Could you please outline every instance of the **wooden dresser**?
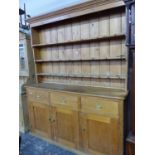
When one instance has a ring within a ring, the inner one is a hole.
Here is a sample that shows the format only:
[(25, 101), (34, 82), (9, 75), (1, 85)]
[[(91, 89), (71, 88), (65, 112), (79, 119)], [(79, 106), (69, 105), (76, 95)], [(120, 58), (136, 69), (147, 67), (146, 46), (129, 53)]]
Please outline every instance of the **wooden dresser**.
[(123, 155), (123, 114), (124, 100), (127, 94), (127, 92), (116, 89), (102, 88), (75, 86), (64, 85), (56, 84), (35, 84), (27, 87), (27, 91), (29, 114), (31, 132), (38, 134), (41, 136), (48, 138), (72, 148), (78, 149), (87, 153), (94, 155), (102, 154), (109, 155)]
[(92, 155), (123, 155), (124, 149), (123, 150), (124, 132), (123, 134), (124, 105), (127, 94), (128, 70), (128, 58), (127, 49), (125, 45), (126, 31), (126, 22), (125, 5), (122, 0), (94, 0), (42, 15), (28, 19), (31, 29), (31, 37), (34, 57), (36, 78), (37, 83), (27, 86), (27, 93), (29, 112), (30, 128), (31, 132), (47, 138), (69, 147), (74, 148)]

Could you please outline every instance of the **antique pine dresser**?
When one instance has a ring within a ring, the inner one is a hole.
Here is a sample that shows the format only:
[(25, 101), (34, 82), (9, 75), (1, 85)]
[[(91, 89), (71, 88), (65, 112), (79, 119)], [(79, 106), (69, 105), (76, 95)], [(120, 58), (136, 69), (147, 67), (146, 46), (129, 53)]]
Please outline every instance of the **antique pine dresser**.
[(125, 45), (126, 31), (126, 22), (125, 5), (122, 0), (93, 0), (69, 7), (56, 11), (28, 19), (31, 29), (31, 37), (35, 67), (36, 83), (26, 86), (27, 97), (27, 101), (29, 112), (29, 117), (30, 131), (35, 134), (53, 141), (59, 144), (78, 150), (87, 154), (96, 155), (123, 155), (124, 127), (124, 106), (126, 97), (128, 93), (127, 89), (128, 69), (128, 58), (127, 49)]

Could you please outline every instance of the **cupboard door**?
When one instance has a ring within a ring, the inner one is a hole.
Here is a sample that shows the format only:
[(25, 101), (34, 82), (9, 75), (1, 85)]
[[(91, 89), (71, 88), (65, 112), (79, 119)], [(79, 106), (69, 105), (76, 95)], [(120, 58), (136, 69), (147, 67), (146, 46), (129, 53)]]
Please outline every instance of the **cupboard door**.
[(50, 122), (49, 119), (50, 118), (49, 113), (49, 106), (47, 105), (35, 102), (30, 102), (29, 105), (29, 115), (30, 125), (31, 131), (42, 136), (47, 137), (45, 138), (50, 138), (51, 136)]
[(83, 146), (79, 146), (85, 149), (83, 150), (93, 155), (121, 155), (119, 154), (118, 145), (118, 120), (115, 118), (106, 117), (101, 115), (97, 115), (81, 113), (80, 116), (80, 124), (81, 144)]
[(76, 111), (70, 110), (66, 108), (55, 107), (55, 133), (56, 141), (65, 145), (72, 148), (78, 148), (79, 142), (79, 127), (78, 112)]

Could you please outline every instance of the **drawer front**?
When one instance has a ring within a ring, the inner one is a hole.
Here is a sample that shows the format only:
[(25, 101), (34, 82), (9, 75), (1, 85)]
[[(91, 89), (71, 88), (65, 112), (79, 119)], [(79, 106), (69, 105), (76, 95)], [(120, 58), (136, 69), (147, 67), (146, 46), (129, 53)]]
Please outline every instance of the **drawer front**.
[(117, 118), (118, 114), (119, 110), (118, 111), (119, 106), (118, 104), (120, 103), (112, 100), (110, 100), (97, 97), (81, 97), (81, 110), (82, 112), (91, 113), (99, 114), (109, 116), (116, 116)]
[(71, 109), (78, 110), (79, 108), (79, 98), (78, 96), (67, 93), (56, 92), (52, 92), (50, 95), (50, 101), (52, 105), (71, 108)]
[(40, 90), (36, 90), (35, 95), (35, 99), (37, 102), (46, 103), (44, 104), (49, 104), (49, 93), (45, 91)]
[(35, 92), (36, 92), (35, 89), (31, 89), (29, 88), (28, 87), (27, 92), (28, 99), (33, 101), (34, 99), (35, 101), (35, 95), (36, 97)]
[(45, 104), (49, 104), (49, 93), (48, 92), (44, 90), (40, 90), (31, 88), (32, 89), (27, 89), (28, 99), (32, 101), (39, 102)]

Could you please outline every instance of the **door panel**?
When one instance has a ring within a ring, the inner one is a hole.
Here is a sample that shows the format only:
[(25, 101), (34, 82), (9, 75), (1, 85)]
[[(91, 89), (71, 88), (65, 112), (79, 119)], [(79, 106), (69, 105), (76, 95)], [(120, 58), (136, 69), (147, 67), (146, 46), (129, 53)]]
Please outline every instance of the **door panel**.
[[(95, 150), (99, 152), (105, 152), (103, 153), (107, 154), (111, 152), (110, 147), (111, 141), (111, 137), (109, 137), (110, 132), (109, 127), (109, 123), (98, 122), (94, 120), (88, 120), (88, 140), (89, 148), (93, 150)], [(107, 134), (104, 134), (105, 133)]]
[(102, 116), (98, 115), (85, 114), (81, 114), (80, 120), (81, 126), (81, 141), (83, 142), (82, 144), (85, 149), (86, 152), (88, 152), (93, 155), (101, 155), (99, 154), (106, 155), (118, 155), (118, 124), (117, 119)]
[(61, 143), (68, 146), (73, 148), (77, 148), (78, 147), (79, 132), (78, 116), (78, 112), (75, 111), (62, 108), (55, 107), (55, 112), (56, 124), (55, 128), (56, 132), (56, 140)]
[(29, 108), (30, 108), (29, 113), (30, 113), (29, 116), (30, 116), (31, 128), (33, 132), (48, 138), (49, 137), (51, 136), (50, 126), (49, 117), (49, 106), (34, 102), (31, 102)]
[(72, 113), (68, 114), (70, 113), (64, 113), (60, 111), (57, 111), (57, 124), (58, 130), (57, 128), (58, 132), (58, 137), (63, 138), (61, 139), (65, 139), (69, 141), (73, 141), (74, 140), (73, 136), (74, 137), (73, 121), (73, 117), (71, 117)]

